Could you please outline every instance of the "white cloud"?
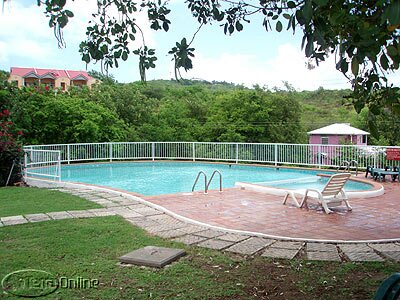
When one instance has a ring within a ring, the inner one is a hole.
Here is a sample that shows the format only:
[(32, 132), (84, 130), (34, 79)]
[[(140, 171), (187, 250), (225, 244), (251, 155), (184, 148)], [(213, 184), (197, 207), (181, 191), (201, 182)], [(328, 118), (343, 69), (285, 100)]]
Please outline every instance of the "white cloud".
[(8, 60), (8, 56), (9, 56), (6, 43), (5, 43), (1, 41), (0, 42), (0, 63), (5, 62)]
[[(223, 53), (216, 57), (209, 57), (205, 56), (201, 53), (197, 53), (193, 61), (194, 69), (187, 73), (183, 72), (182, 75), (187, 78), (195, 78), (209, 80), (225, 81), (244, 85), (250, 87), (256, 84), (269, 87), (283, 87), (283, 81), (286, 81), (292, 85), (298, 90), (314, 90), (323, 87), (327, 89), (338, 89), (351, 88), (351, 85), (346, 77), (335, 68), (335, 61), (334, 56), (330, 56), (323, 62), (311, 70), (307, 68), (307, 60), (303, 52), (298, 48), (291, 44), (284, 44), (278, 47), (277, 56), (267, 59), (253, 55), (229, 52)], [(398, 86), (400, 82), (400, 71), (394, 73), (390, 73), (387, 77), (390, 83)], [(171, 78), (173, 73), (170, 73)]]
[[(69, 40), (73, 40), (79, 42), (85, 38), (86, 28), (88, 26), (88, 22), (93, 19), (92, 14), (97, 12), (97, 1), (92, 0), (88, 0), (84, 1), (73, 1), (68, 2), (69, 4), (66, 8), (74, 12), (74, 17), (70, 19), (70, 22), (65, 29), (66, 36)], [(142, 30), (144, 34), (146, 42), (149, 46), (153, 46), (155, 42), (153, 35), (153, 31), (148, 27), (150, 27), (146, 11), (138, 11), (135, 18), (137, 24)], [(143, 41), (138, 30), (136, 41), (132, 45), (133, 48), (138, 48)], [(117, 19), (119, 19), (119, 16), (117, 10), (109, 11), (108, 15)]]
[[(25, 7), (16, 1), (7, 1), (5, 9), (0, 18), (0, 61), (2, 69), (7, 69), (12, 66), (28, 66), (56, 68), (76, 68), (81, 69), (86, 66), (81, 60), (78, 51), (80, 42), (86, 38), (85, 34), (88, 23), (91, 18), (91, 14), (97, 11), (97, 1), (93, 0), (68, 1), (67, 8), (74, 12), (74, 17), (70, 19), (68, 24), (64, 29), (64, 37), (67, 45), (66, 49), (58, 49), (57, 41), (53, 33), (53, 29), (48, 27), (48, 19), (44, 13), (44, 6), (38, 7), (35, 1), (29, 6)], [(153, 35), (153, 31), (149, 28), (146, 12), (141, 12), (136, 18), (138, 24), (144, 32), (148, 45), (153, 47), (156, 42)], [(142, 40), (138, 33), (137, 40), (131, 45), (131, 49), (140, 47)]]
[(275, 86), (282, 87), (282, 82), (287, 81), (298, 89), (308, 89), (312, 90), (322, 86), (326, 88), (349, 88), (350, 86), (345, 77), (335, 69), (334, 59), (330, 58), (311, 71), (306, 66), (306, 60), (304, 54), (294, 46), (289, 44), (279, 46), (277, 55), (273, 58), (267, 59), (245, 54), (231, 53), (224, 53), (215, 58), (204, 57), (200, 52), (194, 60), (194, 70), (188, 73), (188, 77), (231, 82), (250, 86), (257, 84), (271, 88)]
[[(32, 66), (46, 68), (65, 68), (84, 69), (85, 65), (78, 52), (79, 44), (85, 37), (86, 28), (93, 12), (97, 11), (97, 0), (80, 0), (78, 1), (67, 1), (75, 15), (64, 30), (64, 35), (67, 45), (66, 49), (58, 49), (52, 29), (48, 27), (48, 20), (43, 13), (44, 7), (37, 7), (36, 1), (32, 1), (32, 5), (24, 7), (17, 1), (5, 1), (5, 10), (0, 17), (0, 69), (8, 69), (12, 66)], [(233, 47), (215, 56), (212, 52), (201, 52), (201, 47), (209, 47), (216, 40), (210, 39), (205, 44), (197, 46), (194, 61), (194, 69), (188, 73), (182, 72), (184, 78), (199, 78), (209, 80), (227, 81), (250, 86), (257, 84), (271, 88), (275, 86), (282, 86), (282, 81), (287, 81), (298, 89), (316, 89), (320, 86), (327, 88), (350, 88), (348, 81), (335, 67), (334, 57), (331, 57), (313, 70), (308, 70), (305, 65), (306, 61), (304, 54), (299, 47), (288, 43), (279, 46), (276, 50), (271, 48), (265, 53), (276, 53), (273, 57), (269, 54), (262, 56), (235, 51)], [(149, 28), (147, 12), (143, 11), (135, 17), (144, 33), (148, 47), (156, 48), (158, 57), (156, 70), (149, 70), (148, 79), (169, 78), (174, 78), (171, 56), (166, 55), (165, 42), (165, 37)], [(120, 68), (110, 70), (120, 82), (139, 80), (137, 69), (137, 57), (131, 57), (128, 61), (121, 63)], [(173, 22), (178, 29), (185, 29), (188, 25), (186, 19), (182, 21), (178, 18)], [(172, 29), (167, 35), (172, 41), (181, 38), (181, 30), (176, 33)], [(388, 77), (398, 85), (400, 81), (400, 71)], [(129, 47), (135, 49), (141, 46), (141, 38), (138, 32), (137, 41)], [(98, 66), (90, 65), (88, 69), (99, 68)], [(173, 4), (178, 6), (178, 1), (174, 0)]]

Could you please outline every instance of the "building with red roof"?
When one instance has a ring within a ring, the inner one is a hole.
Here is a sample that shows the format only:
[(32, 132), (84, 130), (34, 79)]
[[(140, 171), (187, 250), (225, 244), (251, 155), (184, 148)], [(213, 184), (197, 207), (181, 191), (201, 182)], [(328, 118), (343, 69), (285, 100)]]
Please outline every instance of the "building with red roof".
[(62, 90), (67, 90), (71, 86), (76, 86), (81, 87), (86, 85), (90, 88), (94, 84), (99, 82), (98, 80), (92, 77), (85, 71), (64, 70), (48, 69), (29, 68), (11, 67), (10, 72), (10, 76), (8, 80), (11, 83), (15, 83), (19, 87), (37, 85), (44, 85), (49, 86), (53, 88), (59, 88)]

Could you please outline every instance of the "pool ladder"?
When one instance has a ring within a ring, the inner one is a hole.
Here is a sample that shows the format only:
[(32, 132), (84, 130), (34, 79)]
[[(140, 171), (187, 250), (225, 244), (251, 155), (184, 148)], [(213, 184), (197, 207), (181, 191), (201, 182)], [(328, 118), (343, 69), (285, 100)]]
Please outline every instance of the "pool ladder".
[(350, 168), (354, 166), (356, 170), (356, 177), (358, 174), (358, 162), (355, 160), (351, 160), (350, 162), (346, 160), (345, 159), (337, 169), (338, 172), (342, 167), (344, 171), (346, 171), (350, 172)]
[(209, 181), (207, 181), (207, 176), (205, 172), (201, 171), (198, 174), (196, 178), (192, 188), (192, 192), (193, 192), (200, 177), (202, 174), (204, 177), (204, 184), (205, 188), (204, 189), (204, 193), (207, 194), (208, 192), (209, 187), (215, 175), (215, 174), (219, 174), (219, 191), (222, 192), (222, 175), (220, 171), (216, 170), (215, 169), (211, 176)]

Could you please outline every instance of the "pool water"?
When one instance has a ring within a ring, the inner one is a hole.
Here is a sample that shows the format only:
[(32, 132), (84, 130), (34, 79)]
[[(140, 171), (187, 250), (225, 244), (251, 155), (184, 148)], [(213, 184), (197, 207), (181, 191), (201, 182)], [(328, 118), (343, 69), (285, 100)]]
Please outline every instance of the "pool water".
[[(326, 177), (315, 176), (309, 177), (301, 178), (293, 180), (287, 180), (268, 182), (262, 182), (257, 184), (265, 186), (269, 186), (273, 187), (291, 189), (312, 189), (321, 190), (325, 186), (329, 179)], [(353, 181), (348, 181), (345, 185), (344, 189), (347, 191), (356, 191), (367, 190), (372, 189), (372, 186), (369, 184)], [(317, 173), (320, 174), (320, 172)]]
[[(138, 193), (147, 196), (152, 195), (169, 194), (181, 192), (190, 192), (198, 172), (202, 171), (206, 173), (209, 180), (214, 170), (219, 170), (222, 174), (223, 188), (234, 187), (236, 182), (246, 182), (291, 189), (304, 188), (313, 188), (322, 189), (326, 182), (325, 178), (321, 180), (317, 173), (330, 173), (320, 171), (302, 170), (256, 166), (247, 166), (232, 164), (193, 163), (185, 162), (131, 162), (129, 163), (106, 163), (71, 165), (63, 165), (61, 177), (63, 181), (79, 182), (111, 187)], [(364, 190), (371, 189), (371, 185), (350, 181), (345, 186), (345, 190)], [(209, 189), (219, 189), (219, 177), (216, 173)], [(204, 178), (200, 177), (195, 190), (204, 190)]]

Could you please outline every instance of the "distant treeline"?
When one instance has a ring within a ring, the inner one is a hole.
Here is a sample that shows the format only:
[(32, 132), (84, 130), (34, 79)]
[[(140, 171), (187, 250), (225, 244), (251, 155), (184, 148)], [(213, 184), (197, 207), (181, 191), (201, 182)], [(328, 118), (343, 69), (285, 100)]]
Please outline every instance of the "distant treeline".
[[(221, 82), (186, 81), (183, 85), (172, 81), (152, 81), (144, 85), (140, 83), (121, 84), (102, 78), (104, 82), (91, 89), (71, 89), (68, 93), (42, 88), (25, 88), (20, 90), (3, 82), (0, 87), (0, 109), (7, 109), (18, 130), (23, 132), (23, 143), (30, 144), (125, 141), (194, 141), (308, 143), (307, 131), (338, 122), (347, 122), (361, 129), (369, 131), (367, 109), (358, 116), (351, 105), (347, 105), (344, 97), (350, 91), (339, 90), (295, 91), (289, 87), (284, 90), (273, 89), (269, 90), (257, 86), (252, 89)], [(375, 137), (370, 139), (370, 143), (399, 145), (400, 141), (400, 123), (386, 111), (376, 123)]]

